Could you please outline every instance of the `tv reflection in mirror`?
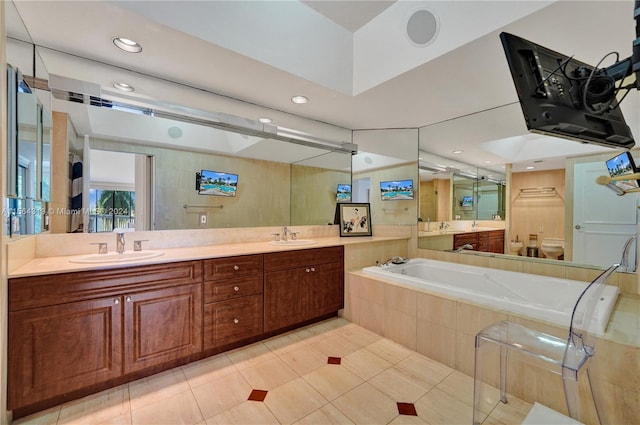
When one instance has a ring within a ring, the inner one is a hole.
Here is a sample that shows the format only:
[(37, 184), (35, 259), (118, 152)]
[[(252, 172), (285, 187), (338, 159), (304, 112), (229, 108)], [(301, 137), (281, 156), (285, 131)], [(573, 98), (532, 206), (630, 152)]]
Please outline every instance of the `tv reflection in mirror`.
[(382, 199), (383, 201), (394, 200), (414, 200), (413, 180), (409, 179), (405, 180), (389, 181), (380, 182), (380, 187)]
[(200, 175), (199, 194), (202, 195), (209, 195), (231, 197), (235, 197), (237, 192), (238, 175), (229, 173), (206, 170), (202, 170)]
[(473, 207), (473, 197), (471, 196), (463, 196), (461, 203), (461, 207), (465, 207), (469, 208)]
[(338, 184), (337, 189), (337, 202), (351, 202), (352, 194), (352, 188), (350, 184)]

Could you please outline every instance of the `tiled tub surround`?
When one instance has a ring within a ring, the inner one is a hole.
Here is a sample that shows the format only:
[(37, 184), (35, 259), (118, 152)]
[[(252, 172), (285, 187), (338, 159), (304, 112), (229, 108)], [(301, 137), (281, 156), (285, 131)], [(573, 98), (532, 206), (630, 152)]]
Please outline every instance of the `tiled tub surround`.
[[(540, 320), (535, 320), (517, 313), (487, 307), (422, 289), (417, 289), (382, 278), (374, 278), (359, 271), (347, 273), (345, 284), (345, 301), (344, 318), (470, 376), (473, 372), (475, 334), (484, 327), (502, 320), (508, 320), (564, 338), (568, 330)], [(591, 369), (592, 376), (607, 424), (640, 424), (640, 336), (639, 332), (640, 314), (637, 307), (640, 301), (637, 295), (621, 293), (605, 333), (601, 338), (597, 348), (597, 355)], [(560, 412), (566, 413), (561, 377), (513, 355), (510, 358), (508, 392), (528, 402), (537, 401)], [(487, 353), (484, 370), (488, 373), (484, 378), (490, 385), (498, 386), (498, 356)], [(581, 380), (581, 392), (586, 406), (590, 406), (585, 389), (586, 379)], [(595, 424), (594, 411), (588, 411), (588, 424)]]

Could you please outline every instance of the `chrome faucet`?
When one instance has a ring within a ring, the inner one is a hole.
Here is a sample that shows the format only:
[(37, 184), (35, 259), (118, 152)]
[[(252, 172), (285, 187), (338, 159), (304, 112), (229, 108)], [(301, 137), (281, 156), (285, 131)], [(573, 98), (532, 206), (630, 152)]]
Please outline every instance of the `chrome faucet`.
[(467, 250), (472, 250), (474, 249), (472, 245), (470, 244), (464, 244), (455, 250), (454, 252), (459, 253), (466, 249)]
[(478, 227), (478, 225), (476, 221), (474, 220), (472, 223), (471, 227), (473, 228), (471, 229), (474, 229)]
[(283, 226), (282, 233), (282, 239), (283, 241), (287, 241), (288, 235), (290, 232), (287, 226)]
[(117, 233), (116, 234), (116, 250), (118, 254), (123, 254), (125, 250), (125, 239), (124, 234), (123, 232), (119, 232)]

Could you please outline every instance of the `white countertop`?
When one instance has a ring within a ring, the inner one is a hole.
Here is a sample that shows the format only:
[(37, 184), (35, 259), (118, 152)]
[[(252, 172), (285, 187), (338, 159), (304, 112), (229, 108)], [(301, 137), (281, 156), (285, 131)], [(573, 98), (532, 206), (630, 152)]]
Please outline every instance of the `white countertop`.
[(86, 255), (72, 256), (56, 256), (35, 258), (9, 273), (9, 278), (73, 272), (118, 268), (123, 268), (141, 265), (158, 264), (174, 262), (254, 254), (318, 248), (332, 246), (346, 245), (406, 239), (408, 237), (373, 237), (344, 237), (314, 238), (317, 243), (310, 245), (278, 246), (272, 245), (268, 242), (255, 242), (231, 244), (225, 244), (176, 248), (158, 249), (153, 251), (162, 251), (163, 255), (151, 258), (124, 262), (120, 261), (97, 263), (75, 263), (69, 261), (75, 257), (82, 257)]

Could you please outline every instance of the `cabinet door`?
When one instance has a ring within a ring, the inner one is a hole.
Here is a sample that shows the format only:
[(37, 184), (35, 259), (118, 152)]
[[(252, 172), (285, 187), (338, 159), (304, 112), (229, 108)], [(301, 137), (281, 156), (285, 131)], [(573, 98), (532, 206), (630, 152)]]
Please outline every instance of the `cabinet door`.
[(307, 311), (310, 306), (307, 273), (304, 268), (294, 269), (265, 273), (264, 298), (264, 331), (267, 332), (287, 327), (304, 321), (307, 316)]
[(453, 243), (453, 249), (456, 249), (466, 244), (472, 245), (474, 250), (478, 250), (478, 233), (463, 233), (461, 234), (454, 234)]
[(39, 308), (9, 313), (9, 338), (8, 369), (9, 409), (17, 408), (111, 379), (120, 376), (122, 372), (121, 320), (122, 302), (121, 297), (114, 297)]
[(152, 291), (128, 294), (124, 296), (125, 316), (125, 333), (124, 337), (125, 345), (125, 373), (128, 373), (181, 358), (198, 353), (202, 350), (202, 286), (198, 284), (193, 284)]
[(307, 286), (310, 292), (309, 300), (311, 304), (308, 312), (309, 314), (308, 319), (317, 317), (337, 311), (344, 306), (343, 263), (329, 263), (311, 267), (307, 278), (311, 280)]
[(262, 333), (263, 325), (263, 302), (262, 295), (253, 295), (227, 301), (214, 303), (205, 305), (204, 310), (204, 348), (205, 350), (222, 346), (247, 339), (258, 335)]

